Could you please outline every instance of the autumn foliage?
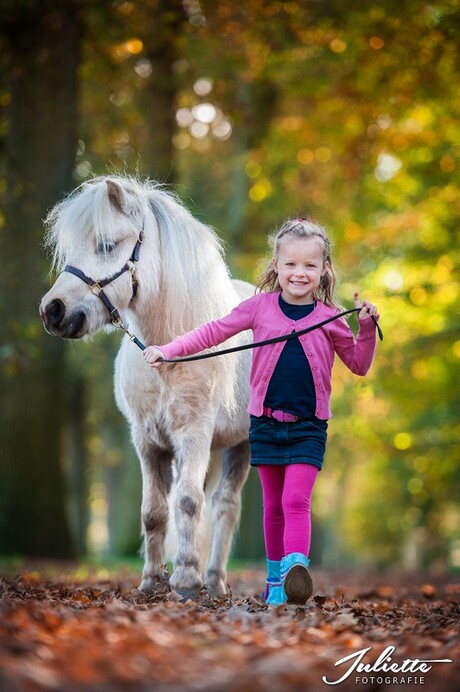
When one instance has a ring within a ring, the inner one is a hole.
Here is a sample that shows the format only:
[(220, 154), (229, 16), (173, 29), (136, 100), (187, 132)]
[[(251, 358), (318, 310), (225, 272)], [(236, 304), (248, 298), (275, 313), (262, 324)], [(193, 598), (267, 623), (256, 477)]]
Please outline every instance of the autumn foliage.
[[(156, 595), (148, 597), (134, 588), (139, 578), (126, 575), (109, 580), (96, 573), (82, 580), (64, 573), (49, 579), (33, 570), (17, 576), (0, 579), (0, 689), (4, 692), (47, 690), (220, 690), (227, 692), (238, 690), (325, 690), (323, 675), (330, 681), (338, 680), (351, 664), (333, 665), (342, 658), (371, 646), (364, 662), (371, 663), (389, 646), (395, 647), (391, 660), (399, 664), (406, 659), (451, 659), (452, 663), (435, 664), (424, 676), (424, 690), (458, 690), (460, 642), (458, 627), (460, 583), (445, 578), (429, 579), (422, 575), (377, 577), (370, 574), (315, 574), (315, 595), (306, 607), (267, 607), (259, 597), (265, 574), (259, 570), (248, 569), (230, 575), (230, 593), (226, 598), (212, 599), (203, 591), (197, 601), (181, 602), (165, 581), (159, 581)], [(363, 689), (420, 689), (420, 673), (368, 674), (368, 684), (356, 684), (354, 673), (336, 687), (341, 691)]]

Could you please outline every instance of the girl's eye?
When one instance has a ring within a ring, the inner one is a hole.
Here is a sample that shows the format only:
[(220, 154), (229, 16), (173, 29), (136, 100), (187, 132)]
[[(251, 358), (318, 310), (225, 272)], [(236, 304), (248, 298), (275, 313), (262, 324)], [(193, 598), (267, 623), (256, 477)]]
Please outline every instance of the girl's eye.
[(108, 254), (112, 252), (113, 252), (116, 247), (117, 243), (114, 241), (104, 240), (98, 242), (96, 250), (97, 254)]

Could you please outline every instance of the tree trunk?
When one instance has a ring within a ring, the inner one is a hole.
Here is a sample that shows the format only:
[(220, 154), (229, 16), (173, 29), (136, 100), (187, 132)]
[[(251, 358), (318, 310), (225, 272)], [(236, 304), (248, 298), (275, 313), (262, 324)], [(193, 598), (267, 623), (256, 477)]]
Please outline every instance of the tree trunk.
[(66, 511), (66, 496), (61, 465), (61, 432), (65, 406), (63, 392), (65, 362), (64, 343), (45, 334), (38, 317), (38, 303), (45, 290), (45, 261), (41, 244), (43, 233), (42, 220), (49, 208), (71, 188), (76, 147), (77, 71), (79, 59), (79, 31), (74, 2), (70, 0), (31, 0), (5, 4), (0, 14), (0, 30), (7, 47), (9, 88), (11, 99), (6, 146), (7, 187), (5, 205), (5, 224), (0, 237), (2, 268), (0, 275), (0, 320), (2, 333), (0, 351), (0, 455), (0, 553), (66, 557), (73, 554)]
[(146, 11), (146, 30), (144, 35), (145, 55), (151, 64), (152, 72), (146, 83), (141, 105), (145, 120), (145, 137), (140, 166), (147, 175), (162, 182), (173, 183), (176, 176), (173, 166), (174, 152), (172, 140), (176, 130), (175, 109), (177, 90), (177, 79), (174, 73), (174, 64), (179, 56), (179, 42), (182, 25), (185, 19), (185, 15), (181, 0), (160, 0)]
[(89, 523), (88, 490), (88, 481), (87, 476), (88, 464), (87, 441), (87, 424), (86, 417), (88, 396), (85, 375), (80, 372), (70, 374), (66, 371), (66, 381), (69, 388), (68, 395), (69, 410), (67, 415), (66, 438), (64, 449), (66, 456), (66, 481), (69, 498), (67, 505), (69, 519), (74, 546), (78, 555), (84, 555), (87, 551), (87, 535)]

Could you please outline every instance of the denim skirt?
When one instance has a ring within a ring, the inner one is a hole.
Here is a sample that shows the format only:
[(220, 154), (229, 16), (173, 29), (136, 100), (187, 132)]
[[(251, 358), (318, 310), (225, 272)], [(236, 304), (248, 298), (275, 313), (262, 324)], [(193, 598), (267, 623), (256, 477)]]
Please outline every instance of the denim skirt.
[(280, 422), (266, 416), (257, 417), (250, 414), (250, 425), (249, 438), (251, 449), (251, 466), (257, 466), (262, 464), (277, 465), (297, 464), (304, 463), (312, 465), (322, 469), (326, 445), (328, 424), (326, 420), (322, 420), (315, 418), (303, 419), (293, 422)]

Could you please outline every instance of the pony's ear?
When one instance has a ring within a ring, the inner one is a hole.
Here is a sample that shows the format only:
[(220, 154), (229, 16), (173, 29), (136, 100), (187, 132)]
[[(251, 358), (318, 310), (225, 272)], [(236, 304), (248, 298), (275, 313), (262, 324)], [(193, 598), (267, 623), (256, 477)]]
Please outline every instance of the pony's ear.
[(124, 197), (124, 193), (122, 188), (119, 184), (112, 180), (108, 179), (106, 182), (108, 192), (108, 196), (110, 201), (118, 210), (123, 212), (125, 210)]

